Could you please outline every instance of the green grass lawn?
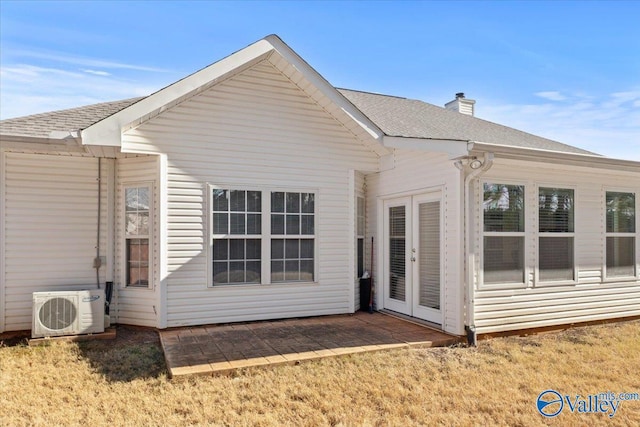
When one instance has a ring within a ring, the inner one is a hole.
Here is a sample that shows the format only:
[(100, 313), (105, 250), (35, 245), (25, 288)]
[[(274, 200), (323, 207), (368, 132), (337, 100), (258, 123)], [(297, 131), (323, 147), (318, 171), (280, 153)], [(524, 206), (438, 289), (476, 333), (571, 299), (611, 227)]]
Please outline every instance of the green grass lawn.
[(542, 390), (553, 389), (570, 396), (596, 394), (602, 392), (640, 392), (640, 321), (571, 329), (566, 331), (525, 337), (496, 338), (481, 342), (477, 348), (459, 347), (423, 349), (403, 349), (351, 355), (306, 362), (301, 364), (239, 370), (230, 375), (169, 380), (156, 333), (149, 330), (119, 327), (117, 340), (76, 343), (55, 342), (45, 347), (28, 347), (23, 339), (0, 343), (0, 426), (36, 425), (131, 426), (156, 425), (281, 425), (303, 426), (336, 425), (365, 425), (528, 426), (532, 425), (619, 426), (640, 426), (640, 401), (622, 401), (615, 416), (572, 413), (566, 407), (556, 418), (546, 419), (536, 410), (536, 398)]

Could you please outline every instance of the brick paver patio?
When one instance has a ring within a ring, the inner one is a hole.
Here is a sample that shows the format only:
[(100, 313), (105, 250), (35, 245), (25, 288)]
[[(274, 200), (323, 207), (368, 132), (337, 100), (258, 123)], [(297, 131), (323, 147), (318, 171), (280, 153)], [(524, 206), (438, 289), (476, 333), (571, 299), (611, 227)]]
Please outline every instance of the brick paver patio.
[(186, 375), (224, 373), (238, 368), (289, 363), (299, 363), (300, 361), (368, 351), (375, 351), (400, 347), (417, 346), (427, 347), (452, 345), (460, 341), (460, 337), (452, 336), (430, 328), (385, 314), (359, 312), (353, 315), (343, 315), (238, 324), (216, 325), (183, 328), (161, 331), (160, 336), (166, 362), (171, 378)]

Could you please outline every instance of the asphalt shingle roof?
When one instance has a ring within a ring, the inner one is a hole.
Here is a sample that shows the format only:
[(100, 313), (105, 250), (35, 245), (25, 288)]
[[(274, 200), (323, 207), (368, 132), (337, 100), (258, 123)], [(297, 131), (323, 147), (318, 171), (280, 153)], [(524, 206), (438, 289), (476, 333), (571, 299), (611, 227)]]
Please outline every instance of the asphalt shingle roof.
[(47, 138), (52, 131), (75, 131), (84, 129), (97, 122), (129, 106), (143, 98), (132, 98), (118, 101), (101, 103), (74, 108), (43, 113), (4, 120), (0, 121), (0, 135), (6, 135)]
[[(513, 147), (530, 148), (582, 154), (594, 154), (585, 150), (467, 115), (445, 109), (422, 101), (391, 96), (344, 89), (337, 90), (360, 110), (388, 136), (439, 139), (468, 140)], [(0, 121), (0, 134), (5, 135), (48, 138), (52, 131), (75, 131), (83, 129), (133, 104), (143, 98), (133, 98), (124, 100), (109, 102), (9, 119)]]
[(515, 147), (548, 150), (582, 154), (594, 154), (585, 150), (498, 124), (463, 114), (417, 100), (343, 89), (337, 89), (343, 95), (381, 129), (386, 135), (402, 137), (463, 140), (480, 142)]

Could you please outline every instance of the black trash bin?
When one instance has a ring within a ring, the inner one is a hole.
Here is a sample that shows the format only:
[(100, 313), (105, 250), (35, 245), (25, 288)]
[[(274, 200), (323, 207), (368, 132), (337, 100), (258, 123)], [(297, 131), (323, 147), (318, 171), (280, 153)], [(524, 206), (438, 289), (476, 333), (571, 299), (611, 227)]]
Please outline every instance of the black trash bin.
[(370, 278), (361, 278), (359, 282), (360, 288), (360, 311), (370, 311), (370, 306), (369, 308), (371, 297), (371, 293), (372, 279)]

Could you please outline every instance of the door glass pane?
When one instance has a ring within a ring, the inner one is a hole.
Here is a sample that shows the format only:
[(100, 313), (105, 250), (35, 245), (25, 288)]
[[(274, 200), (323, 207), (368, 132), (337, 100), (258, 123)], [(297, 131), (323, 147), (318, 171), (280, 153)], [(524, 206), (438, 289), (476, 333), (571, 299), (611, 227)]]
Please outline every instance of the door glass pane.
[(440, 310), (440, 202), (427, 202), (419, 205), (419, 296), (419, 304), (422, 306)]
[(389, 207), (389, 283), (389, 297), (401, 301), (406, 301), (406, 242), (405, 228), (406, 218), (405, 206)]

